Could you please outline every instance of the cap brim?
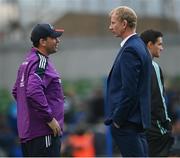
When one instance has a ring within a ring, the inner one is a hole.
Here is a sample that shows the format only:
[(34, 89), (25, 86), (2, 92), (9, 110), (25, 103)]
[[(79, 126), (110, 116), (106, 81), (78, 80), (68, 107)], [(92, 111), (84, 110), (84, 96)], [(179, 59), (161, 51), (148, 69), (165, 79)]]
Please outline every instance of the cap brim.
[(64, 30), (65, 29), (55, 29), (53, 33), (51, 34), (51, 38), (52, 37), (56, 38), (61, 36), (63, 34)]

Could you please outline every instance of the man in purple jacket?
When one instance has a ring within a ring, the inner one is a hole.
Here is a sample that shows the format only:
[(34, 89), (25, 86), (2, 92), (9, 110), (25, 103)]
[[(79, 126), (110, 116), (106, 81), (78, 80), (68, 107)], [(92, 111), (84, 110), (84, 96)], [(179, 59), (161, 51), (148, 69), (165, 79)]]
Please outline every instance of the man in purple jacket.
[(25, 59), (19, 68), (17, 78), (13, 90), (13, 95), (17, 102), (18, 130), (19, 135), (22, 148), (23, 156), (41, 156), (45, 157), (46, 156), (53, 157), (60, 156), (60, 150), (61, 144), (60, 137), (62, 134), (63, 129), (64, 113), (64, 97), (61, 82), (61, 77), (56, 70), (49, 57), (50, 54), (57, 52), (59, 42), (60, 42), (59, 38), (62, 34), (64, 30), (60, 29), (56, 30), (49, 24), (37, 24), (33, 29), (31, 35), (31, 40), (33, 44), (33, 48), (29, 51)]

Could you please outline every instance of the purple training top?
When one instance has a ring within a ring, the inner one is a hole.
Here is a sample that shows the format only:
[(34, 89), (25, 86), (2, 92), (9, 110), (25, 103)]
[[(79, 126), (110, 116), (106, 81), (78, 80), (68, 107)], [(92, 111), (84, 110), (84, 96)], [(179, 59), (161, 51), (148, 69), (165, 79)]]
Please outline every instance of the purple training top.
[(64, 96), (61, 83), (61, 78), (59, 74), (58, 74), (49, 58), (40, 53), (36, 48), (32, 48), (26, 57), (26, 58), (19, 68), (16, 82), (13, 89), (12, 93), (17, 102), (17, 120), (19, 137), (21, 142), (23, 143), (36, 137), (48, 135), (53, 133), (52, 129), (46, 123), (51, 121), (53, 117), (58, 121), (59, 125), (63, 128), (64, 116)]

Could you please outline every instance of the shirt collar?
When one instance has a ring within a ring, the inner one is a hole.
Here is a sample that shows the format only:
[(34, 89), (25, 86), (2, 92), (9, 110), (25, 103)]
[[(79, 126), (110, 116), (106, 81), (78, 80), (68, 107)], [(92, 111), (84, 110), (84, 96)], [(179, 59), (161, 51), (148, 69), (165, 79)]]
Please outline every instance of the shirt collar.
[(36, 52), (40, 54), (46, 58), (50, 58), (42, 53), (41, 52), (38, 48), (34, 47), (31, 48), (32, 52)]
[(136, 34), (137, 33), (134, 33), (130, 35), (125, 38), (120, 44), (121, 47), (123, 47), (127, 40), (132, 36)]

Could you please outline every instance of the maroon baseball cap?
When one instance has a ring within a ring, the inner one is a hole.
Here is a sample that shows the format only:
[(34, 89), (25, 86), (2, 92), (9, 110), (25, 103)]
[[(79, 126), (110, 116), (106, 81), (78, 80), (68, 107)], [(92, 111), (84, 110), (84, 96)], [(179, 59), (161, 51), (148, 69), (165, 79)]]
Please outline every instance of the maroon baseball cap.
[(33, 29), (31, 33), (31, 41), (33, 42), (37, 42), (42, 38), (51, 37), (55, 38), (59, 37), (63, 34), (64, 30), (65, 29), (54, 29), (54, 27), (52, 25), (48, 24), (37, 24)]

